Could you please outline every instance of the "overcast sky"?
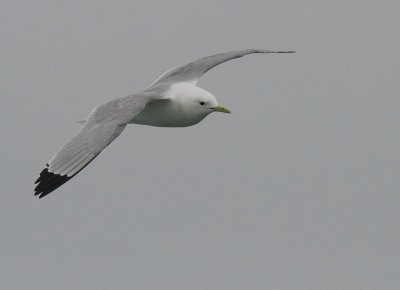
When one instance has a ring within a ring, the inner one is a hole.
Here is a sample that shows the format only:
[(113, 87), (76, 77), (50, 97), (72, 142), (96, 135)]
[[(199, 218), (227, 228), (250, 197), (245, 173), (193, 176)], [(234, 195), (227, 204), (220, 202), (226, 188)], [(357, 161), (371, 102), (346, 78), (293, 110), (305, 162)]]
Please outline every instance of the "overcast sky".
[[(0, 91), (1, 169), (0, 206), (0, 283), (2, 289), (264, 289), (284, 290), (399, 289), (400, 285), (400, 193), (400, 186), (399, 11), (399, 1), (285, 1), (175, 1), (30, 1), (2, 0), (0, 6)], [(112, 99), (141, 91), (168, 68), (210, 54), (242, 48), (297, 50), (295, 55), (252, 55), (221, 65), (205, 75), (199, 86), (211, 91), (233, 114), (213, 114), (194, 127), (169, 129), (135, 125), (128, 126), (121, 136), (81, 173), (41, 201), (33, 196), (34, 182), (47, 161), (80, 127), (75, 121), (84, 119), (93, 107)]]

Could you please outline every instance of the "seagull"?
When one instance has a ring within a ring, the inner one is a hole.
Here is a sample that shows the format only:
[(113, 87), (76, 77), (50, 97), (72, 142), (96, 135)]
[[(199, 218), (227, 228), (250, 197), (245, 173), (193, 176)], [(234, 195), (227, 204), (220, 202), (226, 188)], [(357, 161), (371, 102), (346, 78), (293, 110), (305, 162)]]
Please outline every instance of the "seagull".
[(292, 53), (296, 51), (276, 51), (257, 49), (242, 50), (226, 52), (204, 57), (189, 63), (169, 69), (157, 79), (146, 89), (140, 93), (130, 95), (126, 97), (118, 98), (96, 107), (92, 110), (86, 120), (81, 122), (82, 126), (79, 132), (56, 152), (48, 162), (37, 180), (34, 195), (42, 198), (61, 186), (81, 171), (92, 161), (114, 140), (119, 136), (128, 124), (137, 124), (164, 127), (187, 127), (197, 124), (212, 112), (230, 113), (230, 110), (218, 103), (214, 95), (196, 85), (199, 79), (208, 71), (214, 67), (227, 61), (255, 53)]

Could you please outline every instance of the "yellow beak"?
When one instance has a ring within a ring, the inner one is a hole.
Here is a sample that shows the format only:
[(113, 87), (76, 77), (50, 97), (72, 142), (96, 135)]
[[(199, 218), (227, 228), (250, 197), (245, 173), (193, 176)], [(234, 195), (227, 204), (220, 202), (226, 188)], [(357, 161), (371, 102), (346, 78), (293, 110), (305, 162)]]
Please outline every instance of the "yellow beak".
[(216, 112), (231, 113), (231, 111), (225, 107), (221, 105), (219, 105), (213, 108), (211, 109)]

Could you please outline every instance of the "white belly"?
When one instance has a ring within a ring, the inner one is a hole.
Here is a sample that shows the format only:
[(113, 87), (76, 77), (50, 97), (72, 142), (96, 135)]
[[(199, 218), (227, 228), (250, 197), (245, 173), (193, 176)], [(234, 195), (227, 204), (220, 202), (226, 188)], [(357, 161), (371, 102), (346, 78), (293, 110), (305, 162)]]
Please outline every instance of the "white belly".
[(201, 121), (205, 116), (201, 115), (190, 115), (186, 114), (182, 108), (177, 104), (173, 101), (167, 100), (160, 100), (148, 104), (143, 111), (136, 116), (130, 123), (146, 125), (161, 127), (185, 127), (194, 125)]

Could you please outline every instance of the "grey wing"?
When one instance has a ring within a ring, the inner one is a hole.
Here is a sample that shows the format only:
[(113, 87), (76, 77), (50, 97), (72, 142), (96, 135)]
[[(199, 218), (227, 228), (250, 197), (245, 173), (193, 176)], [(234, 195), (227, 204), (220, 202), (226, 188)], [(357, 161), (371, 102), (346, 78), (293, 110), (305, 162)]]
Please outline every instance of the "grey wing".
[(276, 51), (256, 49), (246, 49), (248, 50), (243, 50), (227, 52), (204, 57), (195, 61), (170, 69), (153, 82), (151, 86), (155, 86), (164, 83), (187, 82), (193, 82), (195, 85), (201, 77), (209, 70), (214, 67), (224, 62), (250, 54), (257, 53), (292, 53), (296, 51)]
[(131, 97), (115, 100), (94, 109), (80, 131), (72, 139), (59, 149), (46, 165), (36, 182), (35, 194), (42, 198), (62, 185), (78, 173), (84, 168), (106, 147), (116, 138), (121, 134), (130, 118), (138, 113), (144, 108), (146, 103), (143, 99)]
[(85, 167), (106, 147), (122, 132), (125, 127), (112, 122), (106, 122), (106, 123), (95, 125), (85, 125), (79, 132), (79, 133), (57, 151), (57, 152), (46, 165), (36, 182), (35, 195), (39, 195), (39, 198), (42, 198), (62, 185), (78, 173)]

